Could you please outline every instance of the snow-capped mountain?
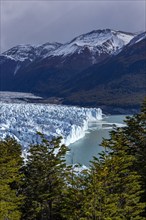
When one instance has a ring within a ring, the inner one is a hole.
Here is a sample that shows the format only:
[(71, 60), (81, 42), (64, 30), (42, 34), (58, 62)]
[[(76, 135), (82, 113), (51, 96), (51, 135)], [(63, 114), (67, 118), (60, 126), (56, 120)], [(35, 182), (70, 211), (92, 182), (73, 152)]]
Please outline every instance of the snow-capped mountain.
[(22, 62), (28, 60), (32, 62), (33, 61), (38, 58), (39, 58), (51, 55), (49, 53), (53, 51), (62, 45), (59, 43), (45, 43), (45, 44), (37, 46), (31, 45), (30, 44), (24, 45), (19, 45), (14, 47), (7, 51), (1, 54), (3, 55), (3, 56), (16, 61), (20, 61)]
[(118, 31), (110, 30), (111, 29), (107, 29), (103, 30), (95, 30), (86, 34), (81, 35), (77, 37), (70, 42), (63, 45), (54, 51), (53, 51), (52, 55), (60, 56), (65, 56), (70, 55), (74, 53), (83, 53), (85, 49), (87, 49), (91, 52), (93, 56), (97, 54), (96, 53), (100, 56), (103, 53), (108, 54), (112, 54), (120, 49), (131, 41), (135, 35), (135, 34)]
[(56, 43), (46, 43), (42, 45), (37, 46), (31, 45), (19, 45), (14, 47), (3, 53), (2, 52), (2, 56), (9, 58), (16, 61), (20, 61), (22, 62), (28, 60), (33, 61), (36, 59), (41, 59), (52, 56), (69, 56), (75, 54), (87, 53), (91, 54), (93, 60), (96, 62), (96, 59), (94, 59), (97, 55), (101, 56), (103, 54), (110, 54), (110, 55), (118, 51), (124, 46), (130, 42), (136, 35), (136, 34), (129, 33), (120, 31), (116, 31), (108, 29), (103, 29), (105, 30), (95, 30), (86, 34), (81, 35), (69, 42), (64, 44)]
[[(107, 29), (102, 30), (95, 30), (89, 33), (83, 34), (64, 44), (56, 43), (48, 43), (36, 46), (30, 45), (18, 45), (5, 52), (0, 55), (0, 90), (5, 91), (30, 92), (45, 96), (46, 97), (56, 97), (62, 100), (66, 104), (82, 104), (91, 106), (106, 103), (103, 101), (98, 101), (97, 99), (103, 100), (108, 99), (110, 93), (111, 99), (114, 102), (113, 96), (116, 91), (119, 91), (119, 87), (122, 88), (120, 84), (118, 84), (123, 76), (125, 77), (122, 82), (122, 86), (125, 85), (124, 90), (121, 90), (120, 97), (126, 91), (125, 97), (131, 92), (132, 96), (135, 92), (135, 97), (143, 97), (145, 87), (140, 83), (144, 82), (143, 78), (145, 73), (145, 65), (146, 61), (145, 52), (146, 32), (140, 33), (131, 33)], [(124, 103), (125, 98), (121, 98), (120, 101)], [(106, 83), (112, 83), (108, 86), (105, 86)], [(119, 96), (116, 101), (119, 105)], [(139, 104), (141, 98), (137, 98)], [(115, 88), (117, 90), (113, 92)], [(131, 98), (130, 100), (136, 100)]]
[(92, 65), (100, 62), (111, 56), (120, 52), (124, 46), (128, 44), (136, 35), (136, 34), (129, 33), (120, 31), (116, 31), (108, 29), (102, 30), (95, 30), (91, 32), (81, 35), (75, 38), (71, 41), (67, 43), (63, 44), (57, 43), (44, 43), (46, 44), (36, 46), (28, 44), (26, 45), (20, 45), (16, 46), (1, 54), (0, 57), (1, 75), (4, 71), (4, 76), (2, 76), (3, 82), (2, 88), (5, 83), (5, 80), (9, 81), (8, 78), (12, 80), (14, 75), (15, 79), (17, 74), (27, 73), (34, 68), (37, 70), (41, 67), (47, 69), (53, 68), (61, 70), (65, 68), (68, 72), (68, 70), (74, 74), (79, 71), (83, 70)]
[(28, 44), (26, 45), (20, 45), (16, 46), (1, 54), (0, 57), (1, 72), (4, 70), (5, 71), (10, 73), (8, 74), (16, 75), (19, 70), (19, 72), (23, 71), (23, 69), (27, 68), (29, 65), (35, 61), (43, 59), (46, 57), (50, 56), (50, 52), (52, 52), (62, 45), (61, 44), (56, 42), (54, 43), (44, 43), (46, 44), (36, 46)]

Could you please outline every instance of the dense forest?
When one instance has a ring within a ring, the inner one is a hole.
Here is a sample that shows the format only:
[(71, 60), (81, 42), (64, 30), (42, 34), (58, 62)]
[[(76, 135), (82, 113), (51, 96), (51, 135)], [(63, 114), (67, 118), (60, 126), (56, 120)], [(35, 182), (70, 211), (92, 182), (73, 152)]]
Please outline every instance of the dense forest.
[(67, 165), (65, 159), (68, 149), (65, 145), (61, 145), (61, 138), (56, 138), (49, 142), (43, 134), (38, 134), (41, 138), (41, 143), (31, 145), (27, 153), (27, 159), (22, 157), (22, 147), (13, 139), (9, 137), (0, 141), (0, 220), (137, 220), (146, 219), (146, 100), (141, 108), (141, 112), (131, 117), (127, 117), (126, 122), (127, 126), (120, 128), (115, 128), (111, 131), (109, 139), (103, 140), (103, 151), (98, 158), (94, 157), (90, 164), (90, 167), (81, 171), (77, 171), (78, 165)]

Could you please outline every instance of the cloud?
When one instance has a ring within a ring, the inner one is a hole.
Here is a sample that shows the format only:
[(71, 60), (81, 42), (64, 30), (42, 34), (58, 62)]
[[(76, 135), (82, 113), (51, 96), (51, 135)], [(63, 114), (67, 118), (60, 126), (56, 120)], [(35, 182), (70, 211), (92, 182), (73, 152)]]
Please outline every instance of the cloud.
[(86, 1), (48, 1), (38, 0), (34, 1), (16, 0), (6, 0), (1, 2), (1, 47), (2, 51), (6, 50), (13, 46), (20, 44), (24, 44), (28, 43), (33, 44), (41, 44), (47, 42), (52, 42), (56, 41), (61, 42), (65, 42), (70, 40), (74, 37), (80, 34), (88, 32), (94, 29), (98, 29), (109, 28), (133, 32), (144, 30), (145, 26), (145, 6), (144, 8), (145, 1), (138, 0), (136, 1), (129, 0), (122, 1), (124, 0), (112, 1), (113, 0), (93, 1), (90, 0)]

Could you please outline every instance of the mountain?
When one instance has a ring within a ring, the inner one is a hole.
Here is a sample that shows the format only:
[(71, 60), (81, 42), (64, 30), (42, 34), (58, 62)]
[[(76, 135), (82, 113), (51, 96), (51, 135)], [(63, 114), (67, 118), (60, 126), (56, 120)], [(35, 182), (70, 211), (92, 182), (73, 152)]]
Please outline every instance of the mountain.
[(77, 78), (73, 81), (73, 80), (68, 81), (67, 87), (63, 89), (68, 93), (63, 94), (66, 98), (66, 103), (80, 104), (85, 105), (99, 106), (103, 109), (109, 108), (109, 106), (112, 108), (119, 108), (117, 107), (126, 108), (134, 108), (138, 107), (143, 100), (146, 95), (146, 38), (134, 44), (130, 43), (126, 46), (123, 49), (117, 56), (114, 56), (98, 64), (96, 64), (79, 73)]
[(0, 82), (1, 82), (0, 86), (0, 90), (7, 90), (14, 91), (18, 89), (15, 87), (15, 83), (17, 80), (15, 79), (18, 72), (20, 73), (35, 61), (40, 60), (43, 58), (44, 58), (49, 55), (50, 52), (58, 48), (58, 47), (62, 45), (59, 43), (45, 43), (45, 44), (37, 46), (29, 45), (20, 45), (16, 46), (5, 52), (0, 55)]
[[(129, 43), (130, 41), (134, 36), (134, 34), (124, 32), (116, 31), (108, 29), (104, 29), (106, 30), (95, 30), (86, 34), (81, 35), (77, 37), (70, 42), (63, 45), (56, 50), (52, 55), (61, 56), (66, 56), (74, 54), (79, 54), (84, 53), (84, 50), (88, 50), (92, 55), (94, 57), (96, 57), (96, 55), (102, 56), (102, 54), (112, 54), (116, 52), (120, 49), (125, 45)], [(97, 61), (93, 59), (93, 63)]]
[(42, 45), (37, 46), (29, 45), (19, 45), (15, 47), (14, 47), (7, 51), (1, 55), (7, 58), (15, 61), (19, 61), (23, 62), (27, 60), (29, 60), (31, 62), (37, 59), (38, 57), (40, 60), (41, 56), (43, 58), (47, 56), (49, 56), (49, 52), (51, 52), (55, 50), (56, 49), (61, 46), (61, 45), (62, 44), (54, 42), (56, 43), (46, 43)]
[[(134, 84), (136, 88), (142, 85), (145, 80), (140, 81), (143, 73), (145, 75), (145, 42), (146, 34), (145, 32), (138, 34), (112, 30), (110, 29), (106, 29), (102, 30), (95, 30), (86, 34), (83, 34), (64, 44), (56, 43), (47, 43), (39, 46), (25, 45), (18, 45), (5, 52), (0, 55), (0, 66), (1, 70), (0, 79), (1, 83), (0, 90), (31, 92), (47, 97), (57, 97), (62, 98), (63, 103), (94, 106), (99, 105), (107, 105), (112, 106), (112, 104), (120, 106), (128, 105), (128, 101), (117, 101), (119, 91), (116, 96), (111, 94), (116, 92), (115, 87), (122, 89), (120, 94), (125, 99), (124, 92), (133, 89), (133, 81), (136, 80)], [(136, 99), (133, 98), (133, 102), (129, 105), (138, 105), (144, 95), (144, 91), (141, 87), (141, 93), (138, 89), (137, 92), (142, 94)], [(121, 80), (125, 80), (121, 77), (131, 77), (132, 74), (132, 80), (128, 81), (127, 87), (119, 87)], [(108, 98), (111, 101), (107, 101)]]

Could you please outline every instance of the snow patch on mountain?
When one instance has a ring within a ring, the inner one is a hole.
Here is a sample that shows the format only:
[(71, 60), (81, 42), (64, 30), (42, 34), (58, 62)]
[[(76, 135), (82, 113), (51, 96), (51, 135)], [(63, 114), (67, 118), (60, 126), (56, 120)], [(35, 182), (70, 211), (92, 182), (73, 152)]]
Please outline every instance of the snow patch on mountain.
[(22, 66), (19, 64), (18, 63), (15, 69), (14, 74), (15, 76), (17, 72), (20, 68)]
[(56, 43), (44, 43), (46, 44), (36, 46), (28, 44), (26, 45), (19, 45), (15, 47), (14, 47), (7, 51), (2, 54), (4, 56), (8, 58), (9, 59), (16, 60), (14, 61), (19, 61), (23, 62), (27, 60), (31, 62), (38, 58), (40, 59), (45, 58), (45, 57), (50, 55), (50, 52), (54, 51), (56, 49), (61, 46), (61, 45), (62, 44), (54, 42)]
[(146, 39), (146, 32), (142, 32), (144, 33), (141, 33), (136, 36), (130, 41), (129, 46), (137, 43), (144, 39)]
[(86, 34), (83, 34), (77, 37), (68, 43), (62, 44), (56, 42), (52, 43), (44, 43), (46, 44), (36, 46), (28, 44), (26, 45), (19, 45), (10, 49), (2, 54), (4, 56), (8, 58), (16, 61), (20, 61), (22, 62), (27, 61), (31, 62), (37, 59), (38, 60), (53, 56), (69, 56), (76, 53), (77, 54), (84, 53), (85, 50), (89, 50), (88, 51), (93, 59), (93, 63), (95, 63), (95, 55), (107, 54), (111, 55), (115, 53), (121, 49), (131, 41), (136, 35), (137, 34), (128, 33), (120, 31), (117, 31), (109, 29), (105, 29), (103, 30), (95, 30)]
[(103, 116), (101, 109), (92, 108), (90, 109), (86, 108), (72, 107), (53, 105), (31, 104), (17, 104), (5, 103), (1, 102), (0, 105), (0, 138), (4, 138), (8, 135), (15, 138), (26, 148), (32, 143), (37, 143), (38, 139), (36, 132), (42, 132), (46, 137), (50, 138), (59, 136), (63, 137), (62, 143), (68, 145), (85, 136), (85, 132), (88, 128), (88, 123), (92, 121), (98, 121), (102, 120)]
[(40, 57), (45, 58), (49, 56), (51, 55), (49, 54), (53, 51), (54, 51), (59, 48), (62, 44), (60, 43), (55, 42), (53, 43), (46, 43), (38, 47), (37, 48), (37, 56)]
[(3, 53), (3, 55), (10, 59), (17, 61), (25, 62), (23, 61), (28, 60), (33, 61), (35, 57), (35, 47), (31, 45), (19, 45), (15, 47), (14, 47), (7, 51)]
[(131, 41), (135, 35), (135, 34), (128, 33), (124, 32), (116, 31), (108, 29), (104, 29), (106, 30), (101, 30), (93, 31), (89, 33), (81, 35), (74, 39), (70, 42), (61, 46), (52, 53), (52, 55), (59, 56), (65, 56), (70, 55), (76, 52), (77, 53), (81, 53), (82, 51), (85, 47), (89, 49), (91, 51), (89, 52), (97, 53), (100, 55), (101, 52), (111, 54), (120, 49)]
[(117, 32), (113, 31), (111, 32), (120, 39), (123, 43), (123, 45), (127, 45), (136, 35), (136, 34), (127, 33), (118, 31)]

